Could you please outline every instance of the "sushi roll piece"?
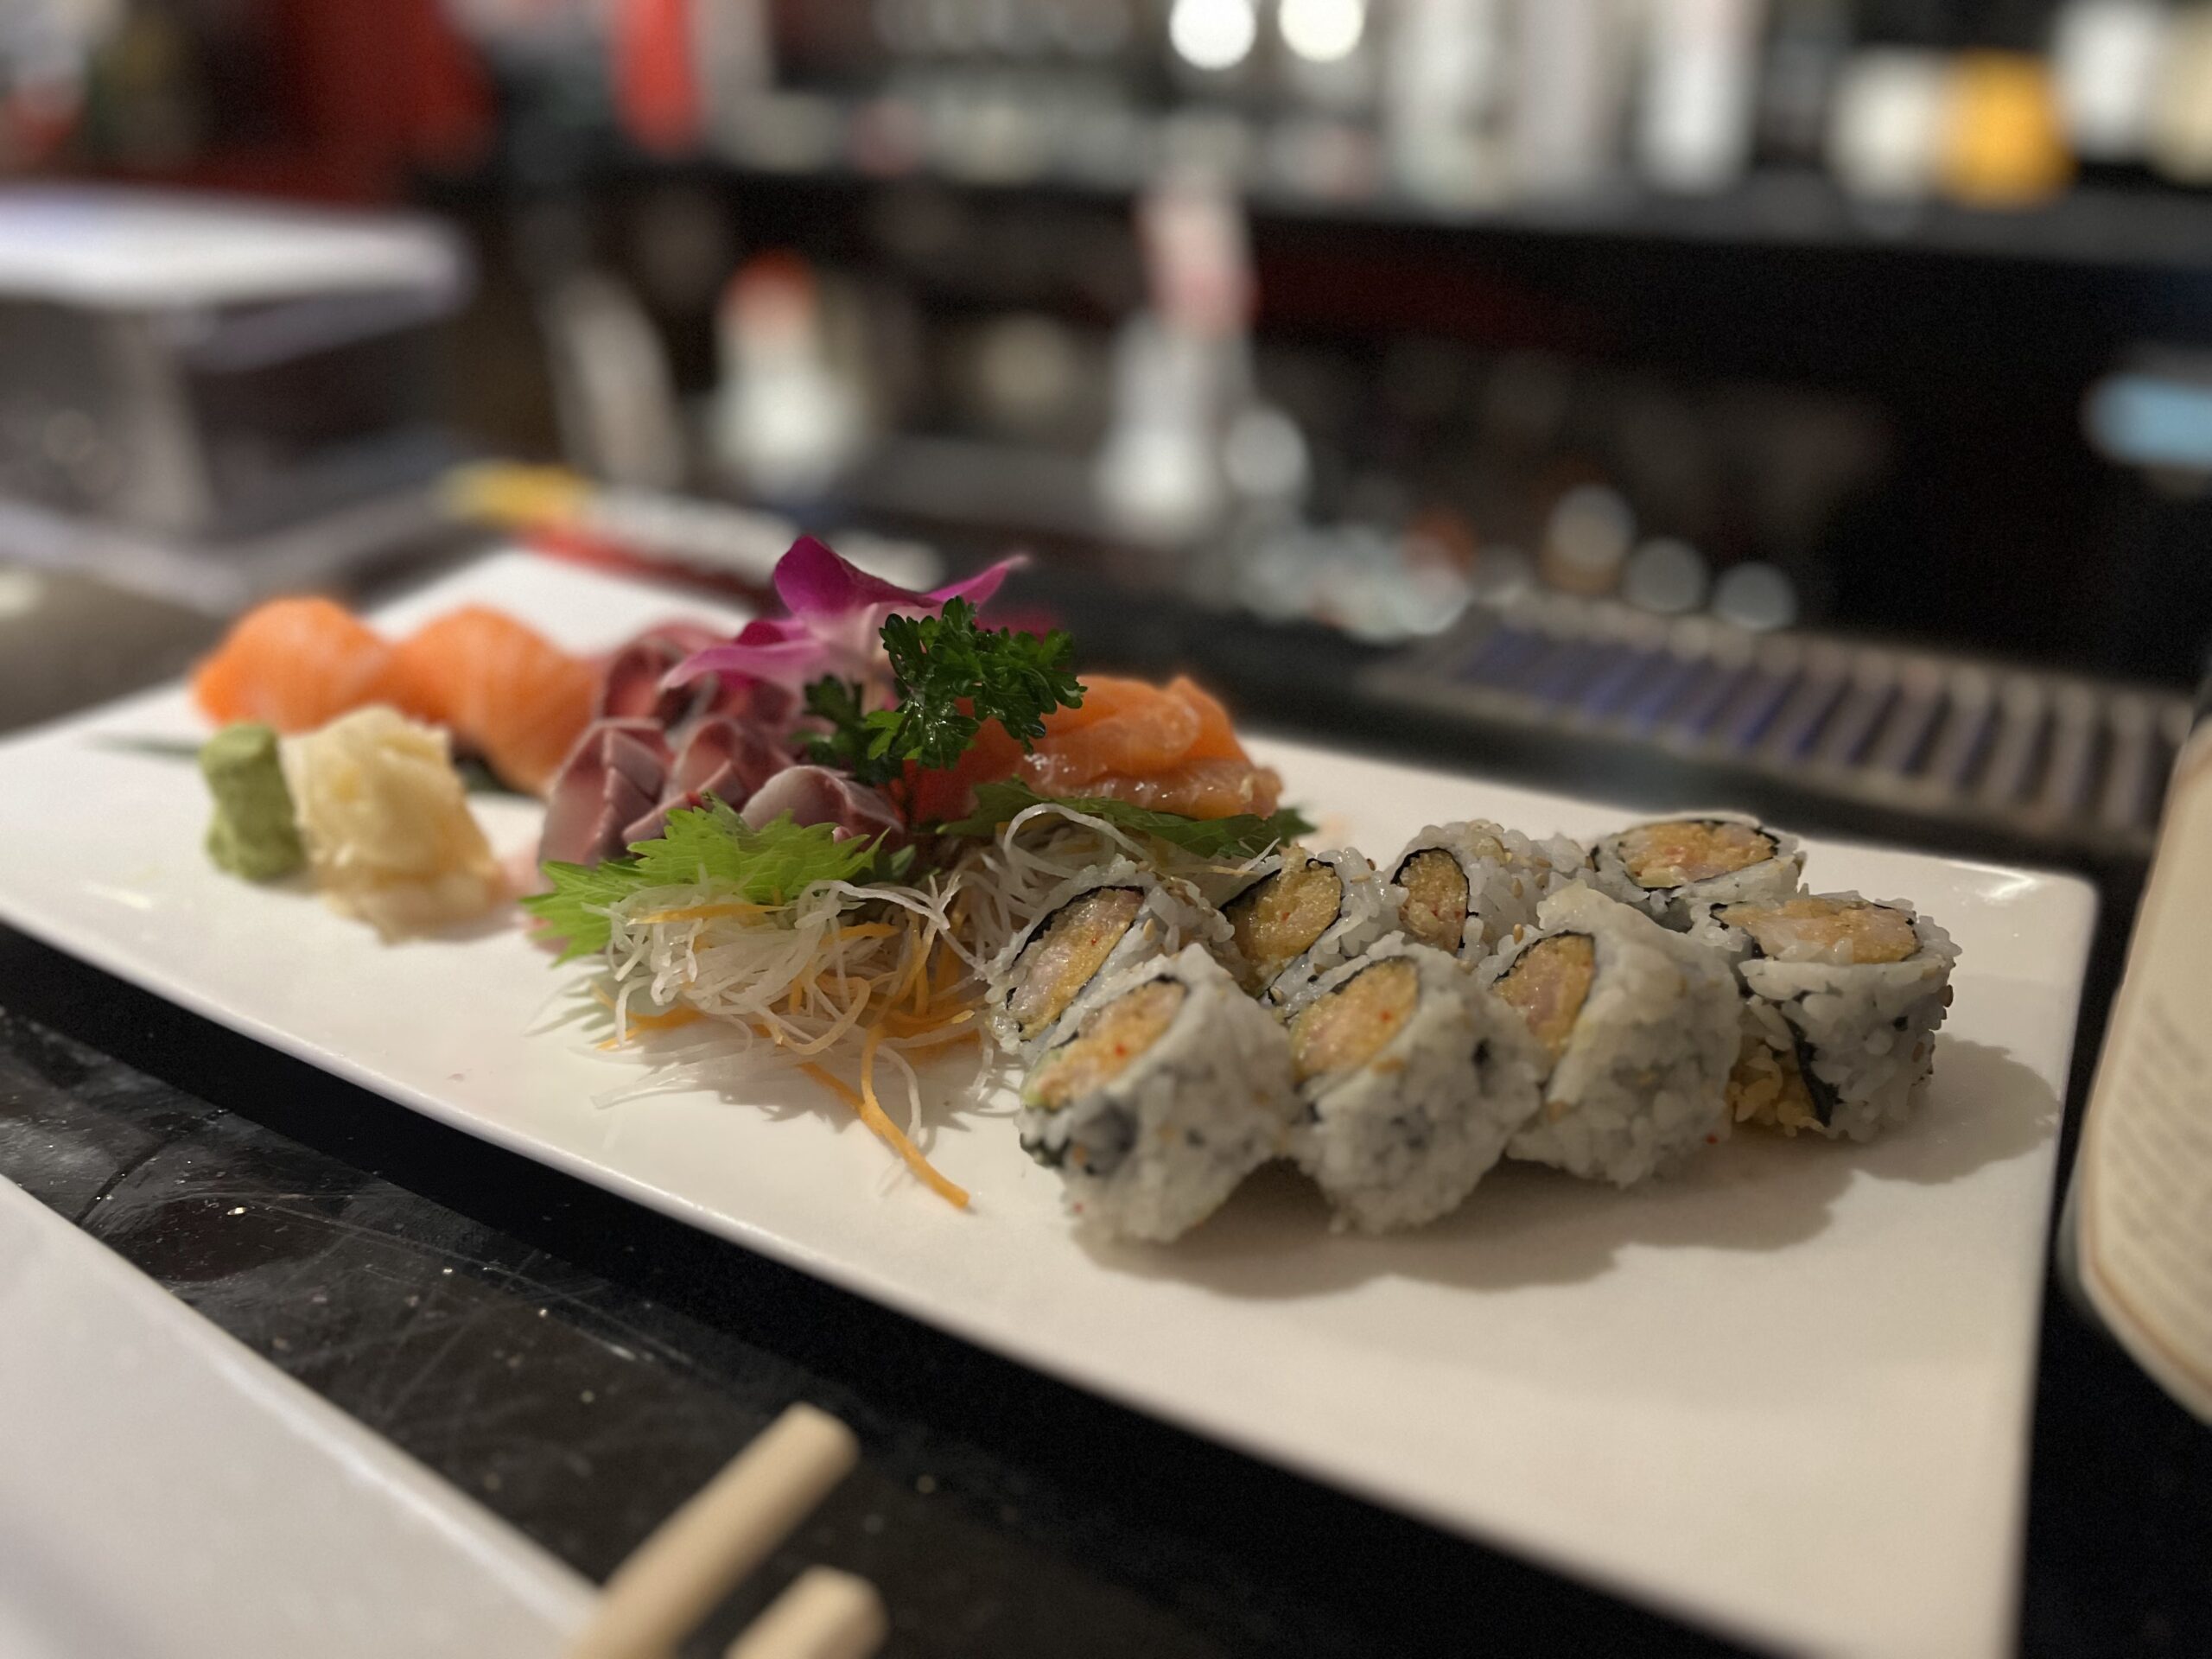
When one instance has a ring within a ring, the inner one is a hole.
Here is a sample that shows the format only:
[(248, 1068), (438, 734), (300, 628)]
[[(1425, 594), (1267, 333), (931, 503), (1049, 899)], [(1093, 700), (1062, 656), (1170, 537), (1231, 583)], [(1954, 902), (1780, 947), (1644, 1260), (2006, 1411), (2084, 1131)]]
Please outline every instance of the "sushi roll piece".
[(1592, 853), (1592, 884), (1615, 899), (1636, 906), (1671, 929), (1686, 931), (1700, 903), (1772, 901), (1800, 892), (1803, 855), (1795, 838), (1738, 814), (1709, 814), (1637, 824), (1598, 842)]
[(1352, 849), (1313, 853), (1295, 844), (1254, 866), (1244, 888), (1224, 906), (1248, 990), (1275, 1006), (1291, 1002), (1331, 969), (1352, 959), (1400, 926), (1403, 890), (1381, 878), (1365, 855)]
[(1085, 990), (1154, 957), (1172, 955), (1195, 942), (1219, 953), (1232, 950), (1229, 924), (1185, 881), (1160, 876), (1126, 858), (1077, 874), (1048, 896), (1040, 915), (1011, 941), (989, 972), (986, 1018), (994, 1038), (1007, 1052), (1032, 1058), (1076, 1012)]
[(1199, 944), (1121, 973), (1089, 999), (1078, 1018), (1038, 1060), (1023, 1084), (1020, 1142), (1034, 1160), (1058, 1172), (1078, 1219), (1111, 1235), (1161, 1242), (1175, 1239), (1212, 1213), (1250, 1171), (1283, 1151), (1296, 1104), (1289, 1039), (1282, 1023), (1246, 995), (1227, 970)]
[(1543, 1057), (1520, 1019), (1448, 954), (1395, 937), (1325, 976), (1303, 997), (1289, 1020), (1290, 1045), (1304, 1111), (1292, 1138), (1293, 1156), (1327, 1197), (1338, 1227), (1376, 1233), (1421, 1225), (1455, 1209), (1503, 1155), (1509, 1138), (1538, 1110)]
[(1414, 940), (1474, 963), (1489, 955), (1516, 929), (1533, 925), (1541, 899), (1586, 873), (1588, 855), (1580, 844), (1563, 836), (1540, 842), (1485, 820), (1471, 820), (1425, 828), (1403, 849), (1390, 867), (1392, 881), (1403, 889), (1402, 930)]
[(1509, 1144), (1509, 1155), (1624, 1185), (1645, 1179), (1694, 1149), (1726, 1137), (1730, 1122), (1726, 1085), (1738, 1053), (1741, 1016), (1738, 993), (1725, 957), (1586, 886), (1574, 886), (1543, 901), (1537, 926), (1482, 965), (1476, 976), (1519, 1014), (1544, 1053), (1543, 1104)]
[(1733, 1119), (1783, 1130), (1864, 1141), (1908, 1119), (1923, 1094), (1934, 1065), (1935, 1036), (1952, 1001), (1948, 978), (1958, 952), (1944, 929), (1904, 901), (1876, 903), (1853, 893), (1803, 895), (1778, 901), (1702, 906), (1690, 937), (1711, 944), (1733, 963), (1744, 991), (1743, 1042), (1729, 1087)]

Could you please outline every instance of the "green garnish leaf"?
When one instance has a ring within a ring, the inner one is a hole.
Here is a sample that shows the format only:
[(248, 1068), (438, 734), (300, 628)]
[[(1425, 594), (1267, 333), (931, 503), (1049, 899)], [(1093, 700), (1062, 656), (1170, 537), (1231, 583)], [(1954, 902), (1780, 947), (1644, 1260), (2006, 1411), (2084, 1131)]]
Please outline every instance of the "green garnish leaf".
[(864, 766), (869, 741), (861, 684), (826, 676), (805, 686), (804, 695), (806, 711), (830, 723), (830, 734), (810, 735), (804, 741), (805, 759), (815, 764), (839, 768), (857, 774)]
[(809, 886), (819, 881), (879, 880), (878, 868), (906, 869), (912, 862), (911, 849), (884, 854), (876, 838), (837, 838), (831, 824), (798, 825), (786, 814), (757, 830), (747, 827), (734, 810), (711, 798), (700, 808), (671, 810), (662, 837), (632, 844), (631, 857), (591, 867), (551, 861), (543, 867), (553, 889), (521, 900), (537, 921), (541, 936), (563, 941), (560, 962), (603, 951), (610, 940), (609, 907), (643, 888), (707, 883), (726, 887), (747, 902), (766, 905), (786, 904)]
[(892, 885), (906, 883), (917, 860), (917, 849), (911, 846), (903, 846), (878, 855), (866, 880), (868, 883)]
[(595, 867), (552, 860), (543, 867), (552, 890), (524, 897), (520, 902), (534, 918), (539, 938), (562, 943), (556, 963), (604, 951), (610, 941), (611, 927), (606, 911), (645, 884), (636, 877), (634, 866), (627, 861), (607, 861)]
[(863, 713), (861, 686), (830, 677), (815, 682), (804, 690), (808, 710), (830, 725), (830, 734), (808, 740), (808, 757), (817, 763), (842, 766), (861, 783), (880, 785), (899, 777), (908, 761), (927, 769), (950, 768), (966, 753), (986, 721), (997, 720), (1026, 749), (1046, 733), (1045, 717), (1056, 709), (1080, 707), (1084, 690), (1072, 670), (1072, 639), (1061, 629), (1043, 635), (979, 627), (973, 606), (956, 598), (932, 617), (889, 616), (880, 632), (895, 679), (893, 707)]
[(1217, 819), (1201, 819), (1144, 808), (1109, 798), (1054, 799), (1039, 794), (1022, 781), (1012, 779), (977, 785), (976, 810), (968, 817), (938, 826), (940, 834), (986, 837), (1024, 810), (1040, 804), (1057, 805), (1103, 819), (1121, 828), (1156, 837), (1203, 857), (1253, 857), (1313, 832), (1315, 826), (1294, 809), (1285, 809), (1268, 817), (1240, 815)]

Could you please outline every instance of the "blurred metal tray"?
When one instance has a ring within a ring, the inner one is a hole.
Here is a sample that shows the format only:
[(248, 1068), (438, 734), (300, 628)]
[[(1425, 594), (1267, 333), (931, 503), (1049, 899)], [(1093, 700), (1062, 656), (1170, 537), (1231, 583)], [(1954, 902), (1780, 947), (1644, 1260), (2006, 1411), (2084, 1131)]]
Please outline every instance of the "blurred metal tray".
[(1773, 777), (1804, 791), (1931, 818), (1984, 826), (2056, 849), (2143, 855), (2151, 846), (2173, 755), (2190, 728), (2190, 700), (2168, 688), (2108, 681), (1906, 646), (1808, 632), (1753, 633), (1706, 617), (1664, 619), (1618, 604), (1541, 593), (1471, 613), (1452, 632), (1364, 670), (1359, 689), (1376, 701), (1532, 732), (1623, 740), (1698, 761)]

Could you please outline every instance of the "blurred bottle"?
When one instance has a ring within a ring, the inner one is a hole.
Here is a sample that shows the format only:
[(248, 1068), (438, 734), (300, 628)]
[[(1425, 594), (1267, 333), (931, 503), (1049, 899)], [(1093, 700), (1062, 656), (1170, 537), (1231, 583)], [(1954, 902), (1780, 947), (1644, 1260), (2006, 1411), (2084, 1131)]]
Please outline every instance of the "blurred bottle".
[(728, 286), (718, 321), (722, 382), (714, 419), (715, 446), (719, 460), (760, 497), (771, 502), (797, 504), (819, 499), (858, 455), (865, 441), (864, 404), (857, 390), (836, 371), (829, 346), (817, 281), (805, 263), (791, 253), (759, 255), (741, 270)]
[(1784, 165), (1801, 165), (1820, 162), (1827, 133), (1832, 97), (1851, 43), (1851, 16), (1843, 0), (1773, 0), (1764, 61), (1759, 81), (1757, 123), (1759, 150), (1764, 157)]
[(1504, 38), (1505, 0), (1402, 0), (1389, 48), (1388, 91), (1382, 107), (1391, 164), (1401, 187), (1425, 200), (1452, 206), (1478, 206), (1497, 200), (1507, 185), (1503, 131), (1509, 62)]
[(128, 166), (158, 169), (188, 165), (206, 140), (207, 126), (206, 90), (200, 79), (194, 41), (181, 20), (163, 11), (133, 8), (124, 15), (92, 58), (81, 144), (93, 155)]
[(1573, 488), (1561, 496), (1549, 516), (1537, 567), (1545, 582), (1558, 589), (1587, 597), (1601, 597), (1618, 588), (1635, 533), (1634, 512), (1618, 492), (1603, 484), (1587, 484)]
[(2204, 1041), (2205, 988), (2212, 983), (2212, 727), (2204, 720), (2212, 693), (2210, 682), (2198, 694), (2196, 725), (2174, 764), (2151, 875), (2138, 912), (2120, 988), (2113, 1001), (2087, 1108), (2060, 1228), (2057, 1254), (2063, 1276), (2082, 1305), (2167, 1392), (2202, 1419), (2212, 1423), (2212, 1056)]
[(684, 481), (686, 450), (670, 367), (658, 334), (634, 292), (617, 276), (584, 267), (555, 282), (543, 302), (557, 420), (566, 457), (576, 468), (613, 484), (652, 489), (674, 489)]
[(1249, 78), (1248, 67), (1258, 41), (1260, 20), (1256, 0), (1172, 0), (1167, 13), (1166, 30), (1171, 73), (1179, 84), (1201, 96), (1243, 85)]
[(1630, 557), (1623, 572), (1622, 597), (1642, 609), (1665, 615), (1686, 614), (1700, 609), (1705, 603), (1709, 586), (1709, 571), (1704, 558), (1688, 543), (1674, 538), (1658, 538), (1642, 543)]
[(1796, 621), (1799, 611), (1796, 587), (1787, 574), (1772, 564), (1754, 561), (1735, 565), (1721, 574), (1712, 589), (1712, 610), (1718, 618), (1751, 632), (1765, 632), (1788, 627)]
[(773, 26), (766, 0), (691, 0), (690, 13), (696, 77), (703, 105), (703, 126), (720, 136), (743, 127), (756, 103), (772, 93), (776, 80)]
[(1249, 401), (1249, 322), (1255, 298), (1246, 226), (1240, 200), (1218, 174), (1194, 166), (1169, 170), (1141, 199), (1137, 209), (1150, 290), (1149, 308), (1124, 324), (1116, 346), (1113, 412), (1094, 475), (1099, 502), (1110, 524), (1133, 537), (1166, 546), (1187, 541), (1217, 524), (1227, 502), (1222, 447), (1230, 423)]
[(1274, 16), (1283, 50), (1283, 79), (1294, 96), (1309, 105), (1339, 111), (1355, 111), (1372, 102), (1376, 87), (1380, 27), (1372, 0), (1278, 0)]
[[(32, 163), (53, 154), (69, 138), (84, 107), (90, 61), (130, 22), (120, 0), (10, 0), (0, 7), (0, 166)], [(145, 88), (171, 108), (190, 107), (189, 92), (181, 84), (185, 66), (174, 48), (184, 35), (184, 24), (172, 17), (158, 16), (149, 21), (142, 39), (157, 40), (162, 48), (158, 73)], [(151, 49), (143, 46), (133, 49), (139, 61), (132, 79), (143, 79)]]
[(2026, 53), (1986, 50), (1961, 54), (1951, 67), (1944, 118), (1939, 173), (1945, 192), (1967, 205), (1986, 208), (2012, 208), (2033, 205), (2062, 192), (2073, 180), (2074, 161), (2065, 144), (2051, 71), (2045, 59)]
[(1532, 196), (1559, 196), (1586, 193), (1607, 181), (1617, 162), (1633, 40), (1629, 0), (1514, 0), (1512, 35), (1517, 59), (1512, 79), (1515, 93), (1510, 130), (1511, 169), (1516, 188)]
[(1021, 444), (1050, 447), (1065, 444), (1092, 428), (1097, 365), (1084, 341), (1064, 322), (1048, 315), (1019, 311), (992, 318), (976, 329), (950, 382), (971, 418), (997, 435)]
[(1637, 154), (1643, 174), (1663, 189), (1693, 193), (1717, 191), (1738, 181), (1749, 162), (1751, 147), (1758, 46), (1764, 8), (1762, 0), (1653, 0), (1637, 134)]
[(2091, 163), (2126, 164), (2141, 161), (2169, 20), (2164, 0), (2069, 0), (2055, 18), (2051, 50), (2060, 107), (2068, 141), (2079, 156)]
[(662, 154), (678, 154), (696, 147), (702, 132), (701, 87), (694, 60), (695, 43), (691, 0), (613, 0), (609, 21), (615, 109), (625, 135), (641, 148)]
[(1847, 192), (1876, 201), (1909, 201), (1925, 197), (1934, 182), (1945, 124), (1948, 92), (1946, 59), (1938, 52), (1914, 47), (1876, 46), (1856, 50), (1844, 63), (1830, 111), (1827, 153), (1829, 168)]
[(2182, 8), (2174, 14), (2153, 95), (2145, 145), (2154, 168), (2167, 178), (2188, 185), (2212, 185), (2212, 5), (2198, 3)]

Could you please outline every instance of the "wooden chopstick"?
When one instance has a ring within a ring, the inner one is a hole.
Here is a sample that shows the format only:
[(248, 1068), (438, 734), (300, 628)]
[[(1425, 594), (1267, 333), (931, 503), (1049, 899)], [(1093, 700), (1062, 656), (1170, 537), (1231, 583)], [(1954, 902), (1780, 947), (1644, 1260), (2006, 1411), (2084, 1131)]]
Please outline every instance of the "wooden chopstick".
[(641, 1544), (608, 1579), (592, 1621), (570, 1646), (568, 1659), (664, 1659), (736, 1585), (754, 1570), (857, 1462), (858, 1443), (849, 1429), (832, 1416), (804, 1404), (791, 1407)]
[(875, 1587), (866, 1580), (830, 1568), (816, 1567), (799, 1575), (726, 1649), (724, 1659), (870, 1659), (888, 1632), (887, 1615)]

